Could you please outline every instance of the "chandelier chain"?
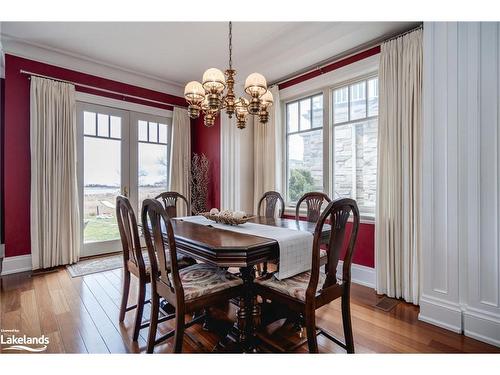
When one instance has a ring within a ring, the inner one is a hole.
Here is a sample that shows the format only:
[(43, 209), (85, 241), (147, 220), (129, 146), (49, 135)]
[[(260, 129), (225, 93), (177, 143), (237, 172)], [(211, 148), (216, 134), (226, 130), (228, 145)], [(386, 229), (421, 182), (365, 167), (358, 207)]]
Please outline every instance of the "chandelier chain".
[(232, 69), (232, 23), (230, 20), (229, 25), (229, 69)]

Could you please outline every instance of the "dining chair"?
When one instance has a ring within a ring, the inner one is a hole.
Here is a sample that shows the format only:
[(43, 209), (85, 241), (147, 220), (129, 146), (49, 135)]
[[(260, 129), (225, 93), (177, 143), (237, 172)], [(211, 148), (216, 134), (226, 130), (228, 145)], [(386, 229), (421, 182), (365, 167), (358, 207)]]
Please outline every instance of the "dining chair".
[[(359, 211), (355, 200), (347, 198), (342, 198), (329, 203), (318, 219), (315, 229), (312, 251), (312, 266), (311, 270), (283, 280), (279, 280), (272, 274), (255, 280), (256, 292), (262, 297), (287, 308), (289, 311), (304, 316), (309, 352), (318, 353), (317, 335), (322, 334), (343, 348), (349, 353), (354, 353), (354, 344), (351, 319), (350, 306), (351, 267), (359, 225)], [(321, 328), (316, 328), (315, 317), (315, 310), (337, 299), (341, 298), (342, 319), (345, 343), (336, 338), (329, 332)], [(328, 262), (324, 273), (320, 268), (320, 240), (323, 227), (328, 218), (330, 219), (331, 231), (328, 245)], [(344, 253), (345, 249), (345, 254), (342, 267), (342, 280), (337, 279), (337, 267), (340, 255)], [(348, 219), (352, 213), (353, 218), (351, 230), (346, 232)], [(307, 342), (303, 339), (295, 348)]]
[(261, 209), (264, 202), (265, 206), (264, 216), (267, 218), (274, 218), (276, 215), (276, 207), (278, 202), (280, 203), (278, 214), (279, 219), (284, 217), (285, 205), (284, 201), (280, 193), (275, 191), (269, 191), (264, 193), (258, 203), (257, 215), (261, 216)]
[(324, 202), (331, 202), (331, 201), (327, 194), (320, 192), (310, 192), (304, 194), (299, 200), (296, 205), (296, 213), (295, 217), (297, 221), (301, 218), (299, 214), (302, 203), (305, 202), (307, 207), (306, 220), (309, 222), (317, 222), (320, 216), (321, 212), (321, 208)]
[[(143, 252), (140, 241), (138, 228), (135, 214), (127, 197), (119, 195), (116, 199), (116, 214), (122, 247), (124, 265), (122, 298), (120, 308), (119, 321), (123, 323), (126, 312), (136, 309), (135, 321), (133, 335), (133, 341), (137, 341), (140, 329), (147, 327), (149, 323), (142, 323), (142, 317), (145, 303), (149, 303), (149, 300), (145, 300), (146, 296), (146, 286), (150, 281), (150, 264), (147, 252)], [(131, 279), (131, 275), (137, 276), (139, 289), (136, 305), (127, 306), (129, 295)], [(179, 257), (178, 262), (179, 268), (183, 268), (196, 263), (193, 258), (185, 257)]]
[(187, 216), (191, 215), (191, 208), (190, 204), (184, 195), (177, 192), (171, 191), (163, 192), (154, 198), (162, 201), (164, 209), (169, 217), (177, 217), (177, 200), (179, 199), (183, 200), (186, 205)]
[[(143, 202), (142, 216), (145, 238), (151, 265), (151, 315), (147, 348), (148, 353), (154, 352), (154, 346), (174, 335), (174, 353), (182, 352), (183, 337), (185, 329), (204, 320), (205, 315), (199, 315), (187, 323), (185, 321), (185, 315), (203, 310), (211, 306), (227, 301), (240, 295), (243, 283), (242, 279), (221, 268), (205, 263), (196, 264), (182, 269), (178, 266), (176, 242), (170, 218), (160, 202), (148, 198)], [(160, 338), (156, 338), (160, 297), (165, 299), (175, 308), (175, 329)]]
[[(261, 209), (263, 204), (265, 205), (264, 210), (264, 217), (269, 218), (274, 218), (276, 215), (276, 208), (279, 201), (278, 215), (279, 219), (284, 217), (285, 205), (284, 201), (280, 193), (275, 191), (269, 191), (264, 193), (258, 203), (257, 215), (261, 216)], [(264, 275), (267, 273), (268, 263), (264, 261), (264, 263), (257, 265), (257, 270), (259, 275)]]

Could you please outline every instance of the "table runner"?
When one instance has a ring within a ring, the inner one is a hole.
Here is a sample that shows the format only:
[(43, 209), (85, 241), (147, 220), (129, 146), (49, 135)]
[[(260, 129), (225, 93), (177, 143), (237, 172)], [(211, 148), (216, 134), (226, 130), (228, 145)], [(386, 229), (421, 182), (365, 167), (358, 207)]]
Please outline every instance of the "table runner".
[(275, 275), (279, 280), (291, 277), (311, 269), (312, 253), (313, 236), (310, 232), (302, 231), (298, 229), (285, 228), (268, 225), (258, 224), (249, 222), (235, 226), (216, 223), (202, 216), (190, 216), (186, 217), (176, 218), (176, 220), (182, 220), (202, 225), (209, 225), (216, 228), (251, 235), (268, 238), (277, 241), (279, 245), (279, 270)]

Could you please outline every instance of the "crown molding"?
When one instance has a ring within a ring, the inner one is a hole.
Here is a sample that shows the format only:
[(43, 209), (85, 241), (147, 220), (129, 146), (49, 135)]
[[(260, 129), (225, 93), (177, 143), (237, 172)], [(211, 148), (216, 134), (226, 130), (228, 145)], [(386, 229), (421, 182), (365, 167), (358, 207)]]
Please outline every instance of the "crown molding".
[(81, 72), (137, 86), (178, 96), (183, 96), (183, 84), (167, 80), (151, 75), (104, 62), (81, 55), (72, 53), (44, 45), (14, 37), (0, 32), (1, 42), (3, 46), (3, 51), (2, 56), (8, 54)]

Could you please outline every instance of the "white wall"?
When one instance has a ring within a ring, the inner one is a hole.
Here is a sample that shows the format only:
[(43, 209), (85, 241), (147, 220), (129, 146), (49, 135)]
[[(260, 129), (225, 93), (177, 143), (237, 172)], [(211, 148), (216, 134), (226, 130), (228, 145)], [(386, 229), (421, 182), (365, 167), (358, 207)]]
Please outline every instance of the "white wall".
[(500, 346), (500, 205), (500, 58), (500, 23), (424, 23), (424, 62), (423, 187), (422, 227), (423, 261), (422, 294), (419, 319), (447, 328), (495, 345)]

